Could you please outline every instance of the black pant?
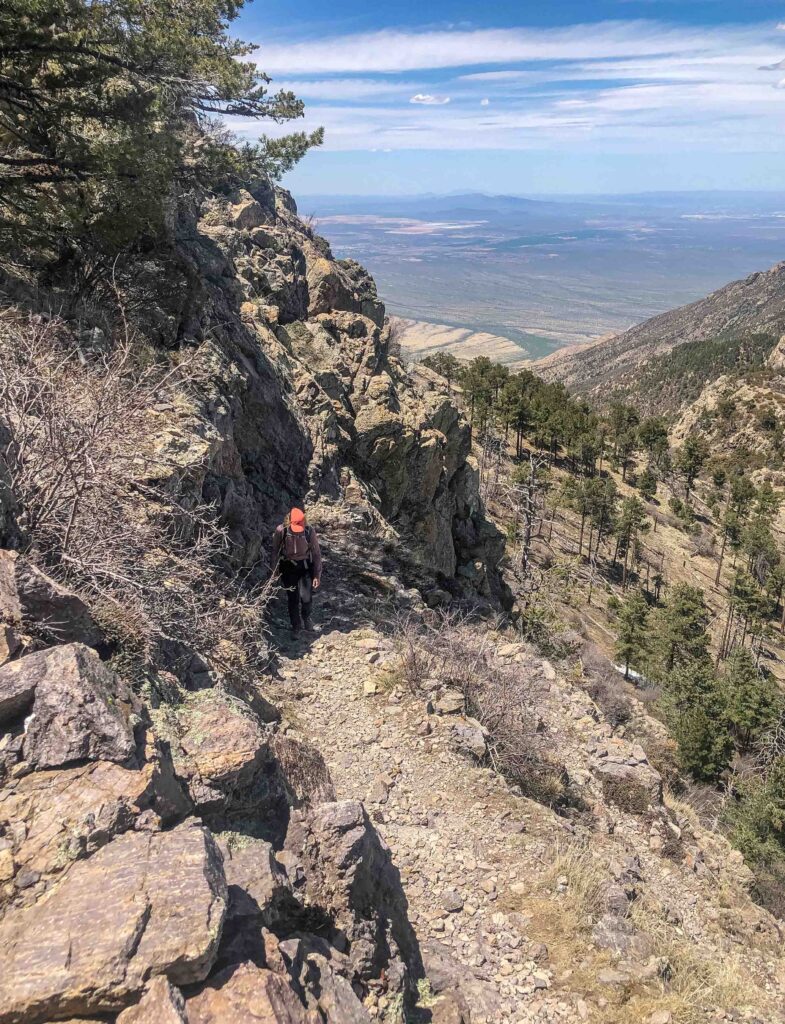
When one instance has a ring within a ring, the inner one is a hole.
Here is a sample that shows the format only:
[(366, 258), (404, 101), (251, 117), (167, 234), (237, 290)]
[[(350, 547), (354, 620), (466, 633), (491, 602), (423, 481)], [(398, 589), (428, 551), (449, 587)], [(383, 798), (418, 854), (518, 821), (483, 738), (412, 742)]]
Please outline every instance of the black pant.
[(310, 563), (306, 561), (293, 562), (289, 561), (281, 561), (280, 566), (282, 585), (286, 589), (289, 617), (292, 628), (298, 628), (301, 624), (300, 613), (306, 622), (310, 618), (312, 597), (312, 569)]

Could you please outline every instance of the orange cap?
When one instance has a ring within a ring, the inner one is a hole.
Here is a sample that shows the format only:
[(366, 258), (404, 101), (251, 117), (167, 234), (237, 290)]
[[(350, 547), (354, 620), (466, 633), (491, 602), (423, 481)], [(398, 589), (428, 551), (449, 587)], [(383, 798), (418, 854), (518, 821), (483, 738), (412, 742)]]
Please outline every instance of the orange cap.
[(296, 508), (292, 508), (290, 514), (290, 527), (293, 533), (302, 533), (305, 529), (305, 515), (302, 509)]

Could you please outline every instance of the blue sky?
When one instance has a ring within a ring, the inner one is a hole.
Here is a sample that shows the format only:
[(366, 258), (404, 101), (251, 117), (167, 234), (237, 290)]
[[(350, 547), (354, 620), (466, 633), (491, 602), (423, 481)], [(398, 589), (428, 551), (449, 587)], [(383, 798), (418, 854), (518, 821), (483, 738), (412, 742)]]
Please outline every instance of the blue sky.
[[(472, 190), (513, 193), (610, 192), (676, 189), (785, 189), (785, 2), (706, 0), (631, 0), (469, 3), (464, 0), (436, 0), (428, 5), (402, 0), (376, 5), (346, 0), (331, 3), (266, 1), (246, 7), (236, 28), (239, 35), (258, 44), (258, 66), (273, 77), (273, 88), (292, 88), (307, 104), (306, 118), (297, 127), (325, 126), (325, 147), (308, 155), (285, 182), (297, 194), (394, 194)], [(241, 134), (259, 132), (237, 121), (230, 126)]]

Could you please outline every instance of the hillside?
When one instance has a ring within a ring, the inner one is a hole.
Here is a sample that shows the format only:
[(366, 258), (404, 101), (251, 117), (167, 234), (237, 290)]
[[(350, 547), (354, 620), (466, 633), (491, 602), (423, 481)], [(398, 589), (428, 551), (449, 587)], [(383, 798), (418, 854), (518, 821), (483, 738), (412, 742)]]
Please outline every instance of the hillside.
[(701, 300), (655, 317), (613, 338), (562, 354), (558, 352), (542, 361), (530, 365), (548, 380), (561, 380), (575, 393), (599, 395), (610, 387), (633, 390), (642, 368), (679, 346), (692, 343), (732, 344), (756, 335), (777, 338), (785, 332), (785, 263), (779, 263), (767, 271), (756, 273), (743, 280), (731, 283)]
[[(2, 871), (0, 1021), (31, 1024), (76, 1017), (82, 1022), (232, 1024), (252, 1011), (271, 1024), (449, 1022), (710, 1021), (720, 1007), (782, 1021), (777, 923), (750, 895), (754, 877), (728, 843), (662, 787), (669, 740), (632, 691), (623, 716), (556, 630), (548, 658), (501, 611), (510, 602), (500, 567), (522, 603), (516, 553), (482, 509), (490, 467), (449, 387), (426, 367), (407, 373), (389, 350), (390, 332), (372, 281), (355, 263), (334, 261), (327, 245), (299, 221), (289, 195), (259, 183), (221, 200), (208, 199), (175, 239), (186, 262), (166, 254), (117, 268), (115, 305), (92, 305), (95, 328), (39, 314), (22, 281), (2, 317), (6, 481), (0, 571), (4, 646), (0, 670)], [(292, 641), (262, 584), (269, 571), (268, 536), (291, 502), (304, 500), (322, 539), (326, 579), (316, 612), (319, 634)], [(35, 504), (53, 466), (39, 424), (54, 422), (89, 503)], [(98, 412), (90, 459), (80, 462), (84, 426)], [(585, 614), (574, 590), (573, 604), (590, 639), (594, 612)], [(32, 366), (40, 382), (33, 408), (25, 406)], [(119, 345), (122, 373), (117, 374), (108, 344)]]

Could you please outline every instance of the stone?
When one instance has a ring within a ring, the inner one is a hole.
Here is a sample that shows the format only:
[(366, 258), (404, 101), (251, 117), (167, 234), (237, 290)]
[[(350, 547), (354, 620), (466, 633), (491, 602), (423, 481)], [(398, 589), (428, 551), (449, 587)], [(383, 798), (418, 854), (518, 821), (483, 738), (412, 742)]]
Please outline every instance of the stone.
[(319, 1019), (334, 1024), (370, 1024), (371, 1019), (367, 1009), (356, 995), (348, 978), (351, 974), (351, 960), (320, 937), (300, 933), (295, 937), (281, 941), (279, 948), (289, 973), (300, 990), (304, 992), (308, 1009), (319, 1010)]
[(28, 908), (9, 912), (0, 926), (0, 945), (4, 951), (4, 968), (0, 981), (0, 1024), (32, 1024), (52, 1018), (118, 1011), (140, 994), (149, 978), (164, 973), (176, 986), (203, 981), (215, 959), (224, 918), (227, 894), (220, 853), (206, 828), (192, 820), (169, 832), (157, 834), (133, 832), (122, 835), (89, 858), (74, 865), (61, 884), (47, 898)]
[(233, 829), (235, 821), (254, 819), (262, 825), (262, 838), (281, 846), (289, 814), (289, 802), (333, 795), (324, 759), (315, 749), (293, 738), (274, 735), (243, 702), (216, 688), (190, 694), (161, 725), (165, 738), (170, 742), (176, 773), (186, 782), (189, 794), (200, 816), (216, 831)]
[(93, 762), (73, 768), (31, 773), (18, 781), (14, 787), (0, 788), (0, 832), (12, 837), (14, 858), (17, 865), (35, 873), (46, 882), (70, 869), (75, 861), (84, 859), (119, 835), (136, 826), (141, 815), (147, 811), (153, 812), (156, 820), (167, 822), (186, 814), (190, 806), (183, 794), (166, 775), (166, 766), (153, 756), (140, 770), (128, 769), (110, 762)]
[(459, 912), (464, 906), (464, 899), (454, 890), (448, 890), (441, 896), (441, 904), (444, 909), (451, 913)]
[(23, 660), (0, 668), (0, 725), (4, 725), (17, 719), (26, 714), (32, 705), (38, 680), (38, 675), (27, 669), (20, 669)]
[(227, 214), (228, 223), (239, 230), (251, 230), (262, 226), (267, 222), (268, 216), (261, 204), (246, 190), (241, 189), (232, 197), (236, 200), (230, 207)]
[(218, 961), (221, 966), (256, 959), (263, 948), (262, 929), (280, 929), (282, 925), (290, 925), (298, 907), (292, 894), (292, 887), (284, 869), (276, 860), (271, 845), (264, 840), (236, 833), (222, 833), (216, 840), (222, 855), (227, 886), (228, 902)]
[(644, 934), (638, 931), (629, 920), (611, 913), (607, 913), (601, 916), (592, 931), (592, 939), (595, 945), (599, 948), (632, 955), (640, 957), (644, 957), (650, 954), (652, 946), (651, 940)]
[(598, 984), (612, 986), (620, 986), (629, 984), (630, 980), (630, 975), (624, 972), (609, 968), (599, 971), (597, 975)]
[(9, 625), (0, 623), (0, 667), (4, 664), (16, 654), (20, 647), (20, 641), (14, 629)]
[(374, 829), (361, 803), (348, 800), (323, 803), (292, 814), (286, 841), (287, 851), (296, 852), (304, 869), (304, 880), (299, 896), (331, 917), (333, 930), (326, 935), (340, 943), (349, 942), (352, 966), (360, 978), (378, 977), (380, 971), (385, 970), (389, 976), (401, 973), (401, 964), (415, 965), (417, 955), (417, 942), (407, 914), (407, 903), (388, 847)]
[(436, 701), (434, 705), (436, 712), (442, 715), (460, 714), (464, 712), (465, 708), (465, 699), (463, 694), (453, 691), (449, 691)]
[(16, 551), (1, 550), (0, 555), (0, 621), (27, 632), (32, 630), (52, 643), (66, 644), (76, 642), (92, 647), (102, 647), (106, 641), (103, 632), (97, 624), (85, 602), (74, 593), (53, 580)]
[(165, 976), (158, 976), (151, 981), (145, 990), (139, 1003), (127, 1008), (118, 1016), (116, 1024), (189, 1024), (185, 1009), (185, 1002), (181, 992), (171, 984)]
[(452, 724), (450, 732), (450, 741), (453, 749), (462, 754), (481, 761), (487, 753), (487, 748), (485, 736), (485, 731), (479, 722), (467, 716)]
[(135, 751), (133, 719), (138, 703), (129, 686), (106, 666), (92, 649), (80, 643), (73, 643), (27, 655), (0, 668), (0, 694), (6, 695), (6, 709), (32, 697), (32, 711), (26, 722), (23, 750), (25, 760), (34, 768), (56, 768), (76, 761), (91, 760), (126, 761)]
[(189, 1024), (230, 1024), (253, 1021), (262, 1024), (317, 1024), (319, 1018), (307, 1011), (285, 979), (269, 970), (250, 964), (244, 964), (235, 969), (229, 968), (214, 977), (200, 993), (187, 1000), (187, 1017)]
[(647, 1024), (671, 1024), (673, 1017), (671, 1011), (665, 1009), (663, 1010), (656, 1011), (647, 1017)]

